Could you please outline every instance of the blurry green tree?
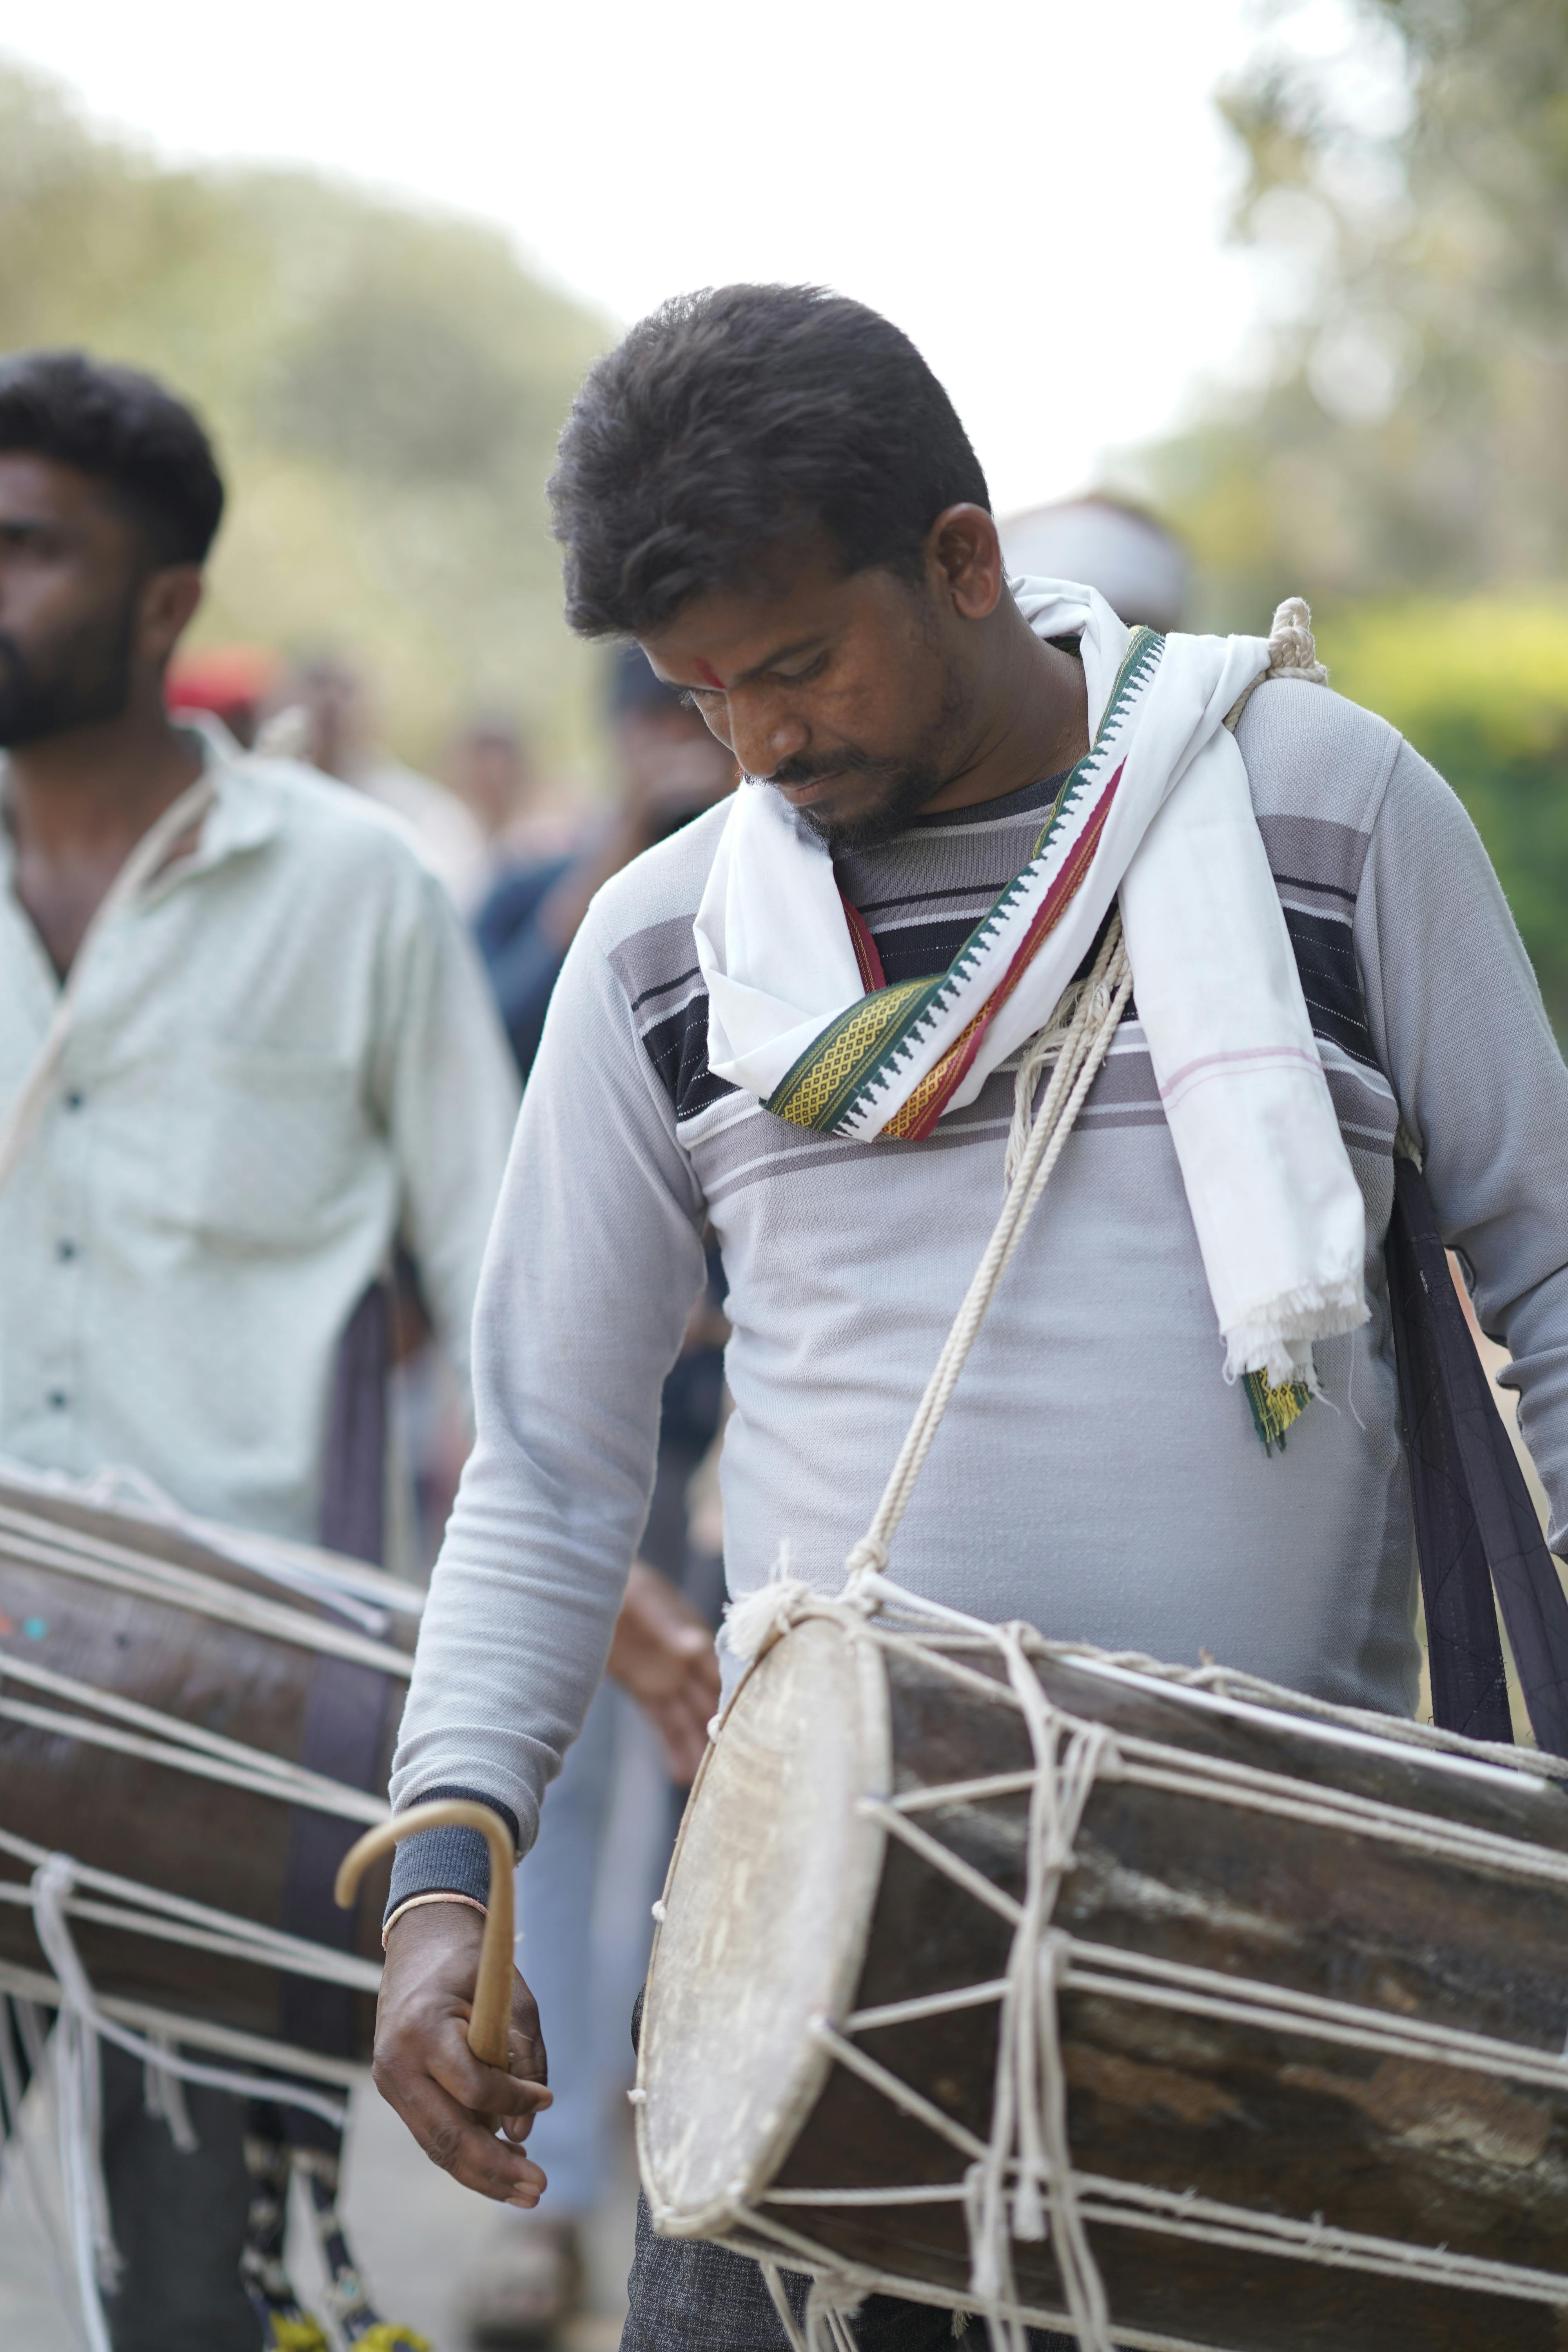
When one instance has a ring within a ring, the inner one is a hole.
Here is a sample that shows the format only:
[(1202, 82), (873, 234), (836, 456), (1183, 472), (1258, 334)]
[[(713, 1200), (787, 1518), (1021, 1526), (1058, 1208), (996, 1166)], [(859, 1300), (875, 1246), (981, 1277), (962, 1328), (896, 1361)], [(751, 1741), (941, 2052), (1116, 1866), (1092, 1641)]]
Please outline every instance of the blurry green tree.
[(1204, 544), (1214, 591), (1229, 599), (1267, 596), (1283, 561), (1310, 563), (1319, 594), (1379, 593), (1564, 576), (1568, 556), (1568, 19), (1561, 0), (1352, 0), (1359, 46), (1324, 59), (1268, 41), (1219, 102), (1244, 146), (1247, 168), (1236, 227), (1261, 261), (1260, 285), (1269, 319), (1261, 392), (1238, 396), (1161, 454), (1161, 483)]
[(1498, 866), (1562, 1034), (1568, 1038), (1568, 12), (1562, 0), (1348, 0), (1352, 47), (1331, 56), (1268, 36), (1220, 104), (1242, 143), (1246, 166), (1236, 230), (1257, 256), (1267, 325), (1251, 388), (1214, 398), (1195, 427), (1144, 456), (1144, 484), (1194, 546), (1205, 623), (1257, 629), (1282, 592), (1310, 596), (1336, 685), (1392, 718), (1465, 797)]
[(559, 572), (542, 497), (557, 433), (582, 372), (610, 338), (610, 326), (530, 276), (500, 233), (401, 206), (302, 172), (172, 170), (84, 123), (57, 89), (31, 74), (0, 67), (0, 350), (68, 343), (149, 368), (197, 404), (217, 438), (232, 499), (196, 641), (253, 641), (282, 650), (324, 645), (363, 656), (384, 697), (394, 740), (411, 758), (430, 759), (460, 704), (482, 699), (520, 707), (557, 758), (582, 751), (594, 667), (561, 624)]

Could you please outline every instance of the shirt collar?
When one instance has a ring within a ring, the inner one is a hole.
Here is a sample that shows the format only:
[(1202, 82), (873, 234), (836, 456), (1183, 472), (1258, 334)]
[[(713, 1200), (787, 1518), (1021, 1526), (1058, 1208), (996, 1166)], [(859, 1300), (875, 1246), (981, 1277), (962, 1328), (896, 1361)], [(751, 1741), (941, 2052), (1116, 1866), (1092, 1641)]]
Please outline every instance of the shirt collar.
[[(265, 844), (276, 835), (283, 819), (279, 800), (268, 779), (265, 763), (254, 761), (216, 718), (206, 713), (186, 713), (179, 720), (179, 731), (196, 740), (215, 796), (195, 850), (152, 880), (140, 896), (145, 900)], [(15, 845), (4, 811), (6, 762), (0, 754), (0, 887), (10, 887), (14, 870)]]

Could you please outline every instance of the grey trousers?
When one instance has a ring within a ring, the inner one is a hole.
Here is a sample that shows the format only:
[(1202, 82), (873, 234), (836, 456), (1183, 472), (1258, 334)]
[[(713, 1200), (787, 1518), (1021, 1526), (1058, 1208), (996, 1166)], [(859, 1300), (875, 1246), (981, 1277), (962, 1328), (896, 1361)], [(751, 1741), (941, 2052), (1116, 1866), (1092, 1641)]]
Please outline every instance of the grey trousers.
[[(660, 2239), (652, 2230), (645, 2200), (639, 2198), (635, 2257), (628, 2283), (629, 2312), (621, 2340), (621, 2352), (787, 2352), (787, 2339), (757, 2263), (709, 2242)], [(853, 2322), (859, 2352), (956, 2352), (949, 2311), (876, 2294), (867, 2300)], [(1030, 2352), (1077, 2352), (1073, 2338), (1058, 2334), (1030, 2331)], [(786, 2271), (783, 2276), (797, 2320), (804, 2308), (808, 2281)], [(984, 2352), (984, 2330), (971, 2329), (963, 2352)]]

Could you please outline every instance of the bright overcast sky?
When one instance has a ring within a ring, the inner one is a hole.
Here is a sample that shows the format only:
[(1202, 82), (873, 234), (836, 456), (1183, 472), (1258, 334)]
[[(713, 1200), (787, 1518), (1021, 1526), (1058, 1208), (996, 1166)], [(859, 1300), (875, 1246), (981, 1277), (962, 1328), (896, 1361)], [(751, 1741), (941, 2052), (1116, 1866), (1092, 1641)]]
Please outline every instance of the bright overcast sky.
[(1087, 485), (1102, 452), (1169, 425), (1195, 377), (1222, 370), (1240, 341), (1251, 302), (1247, 270), (1223, 248), (1223, 214), (1237, 168), (1211, 97), (1247, 56), (1258, 25), (1256, 0), (690, 0), (664, 10), (621, 0), (278, 0), (230, 8), (205, 0), (0, 0), (0, 49), (59, 75), (99, 119), (135, 130), (168, 156), (305, 162), (502, 223), (549, 275), (623, 321), (681, 288), (742, 278), (822, 280), (879, 307), (912, 333), (956, 399), (1004, 511)]

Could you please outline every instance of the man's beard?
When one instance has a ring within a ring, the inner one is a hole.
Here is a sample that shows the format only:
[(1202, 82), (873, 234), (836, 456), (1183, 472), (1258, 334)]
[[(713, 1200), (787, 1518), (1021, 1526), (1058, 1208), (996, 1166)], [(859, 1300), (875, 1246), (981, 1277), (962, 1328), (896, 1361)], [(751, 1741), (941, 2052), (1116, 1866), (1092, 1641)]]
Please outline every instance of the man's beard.
[(127, 707), (131, 692), (134, 603), (130, 598), (107, 624), (100, 619), (83, 625), (56, 649), (47, 669), (29, 661), (12, 635), (0, 630), (0, 750), (16, 750), (72, 730), (117, 719)]
[(774, 786), (800, 784), (826, 776), (863, 777), (870, 791), (870, 800), (857, 814), (838, 819), (808, 804), (794, 812), (837, 857), (872, 849), (900, 835), (952, 779), (963, 761), (952, 755), (972, 731), (973, 708), (956, 677), (950, 674), (944, 682), (940, 709), (916, 749), (899, 761), (877, 756), (850, 744), (839, 745), (830, 758), (784, 760), (767, 779)]
[(948, 780), (938, 768), (919, 763), (896, 766), (853, 753), (841, 753), (829, 768), (792, 761), (784, 762), (768, 781), (774, 785), (805, 782), (816, 774), (858, 775), (879, 780), (880, 788), (873, 801), (851, 817), (836, 818), (808, 804), (794, 812), (837, 857), (875, 848), (902, 833)]

